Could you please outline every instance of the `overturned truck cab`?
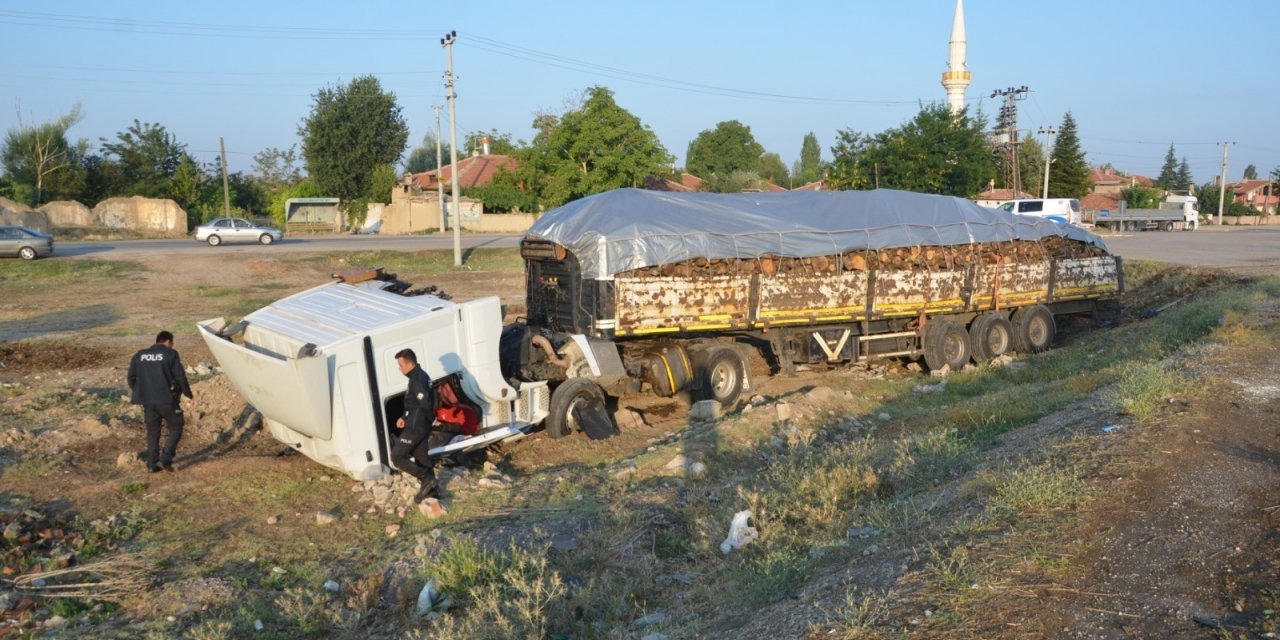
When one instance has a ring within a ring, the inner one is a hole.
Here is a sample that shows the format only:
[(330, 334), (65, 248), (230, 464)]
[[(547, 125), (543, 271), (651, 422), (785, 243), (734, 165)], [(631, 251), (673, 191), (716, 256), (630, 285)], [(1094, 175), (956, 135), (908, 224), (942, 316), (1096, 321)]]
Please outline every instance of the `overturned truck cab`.
[(437, 386), (449, 385), (458, 402), (470, 407), (481, 421), (475, 434), (429, 451), (434, 456), (481, 448), (500, 440), (518, 437), (545, 418), (550, 400), (546, 382), (525, 382), (514, 388), (502, 377), (498, 360), (502, 315), (498, 299), (491, 297), (456, 303), (432, 292), (406, 291), (408, 285), (377, 269), (344, 274), (337, 281), (295, 294), (253, 312), (233, 325), (218, 317), (197, 323), (198, 330), (230, 381), (245, 400), (263, 414), (265, 425), (275, 438), (320, 463), (361, 480), (376, 479), (391, 469), (390, 451), (395, 423), (402, 411), (406, 380), (396, 367), (394, 354), (405, 348), (413, 349), (422, 367)]

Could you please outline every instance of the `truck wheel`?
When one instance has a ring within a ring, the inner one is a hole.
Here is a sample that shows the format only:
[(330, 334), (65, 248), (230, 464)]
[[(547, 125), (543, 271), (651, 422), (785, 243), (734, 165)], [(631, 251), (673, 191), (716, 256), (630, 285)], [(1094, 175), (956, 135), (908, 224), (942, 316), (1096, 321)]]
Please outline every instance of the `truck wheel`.
[(738, 399), (743, 389), (746, 369), (740, 354), (737, 350), (729, 348), (711, 348), (694, 356), (694, 366), (698, 383), (698, 398), (715, 400), (725, 407), (731, 407)]
[(1009, 351), (1013, 341), (1012, 334), (1013, 330), (1010, 321), (1002, 314), (993, 312), (981, 315), (972, 322), (969, 330), (970, 342), (973, 360), (978, 363), (982, 363), (1005, 354)]
[(1047, 307), (1042, 304), (1020, 308), (1014, 312), (1012, 319), (1014, 346), (1017, 351), (1024, 353), (1037, 353), (1047, 350), (1051, 346), (1056, 334), (1056, 327), (1054, 317)]
[(971, 351), (969, 337), (963, 326), (949, 319), (935, 319), (926, 326), (923, 341), (923, 352), (926, 365), (931, 370), (938, 370), (946, 366), (953, 371), (958, 371), (969, 362)]
[(1193, 231), (1197, 229), (1198, 225), (1198, 220), (1192, 220), (1185, 223), (1184, 229), (1188, 231)]
[(1161, 224), (1161, 230), (1168, 232), (1174, 230), (1174, 223), (1166, 221)]
[(549, 414), (545, 421), (546, 431), (551, 438), (559, 438), (571, 434), (581, 428), (575, 412), (591, 408), (596, 403), (603, 406), (605, 402), (605, 392), (596, 382), (586, 378), (571, 378), (558, 386), (552, 393), (549, 408)]

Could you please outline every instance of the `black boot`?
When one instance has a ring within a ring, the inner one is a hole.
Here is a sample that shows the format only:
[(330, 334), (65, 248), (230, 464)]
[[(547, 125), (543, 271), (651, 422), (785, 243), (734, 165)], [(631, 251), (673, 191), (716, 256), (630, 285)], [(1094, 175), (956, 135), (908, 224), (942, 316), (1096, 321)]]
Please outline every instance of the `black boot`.
[(438, 484), (433, 480), (428, 481), (423, 481), (419, 490), (415, 495), (414, 499), (415, 503), (419, 503), (429, 498), (439, 499), (439, 491)]

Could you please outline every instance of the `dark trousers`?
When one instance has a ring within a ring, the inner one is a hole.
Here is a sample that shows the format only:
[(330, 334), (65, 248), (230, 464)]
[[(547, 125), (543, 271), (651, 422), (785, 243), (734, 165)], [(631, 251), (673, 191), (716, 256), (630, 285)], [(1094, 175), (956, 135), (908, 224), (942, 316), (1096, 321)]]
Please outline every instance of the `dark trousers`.
[(434, 463), (427, 454), (430, 449), (447, 443), (455, 434), (432, 429), (425, 425), (409, 425), (396, 438), (391, 449), (391, 459), (396, 468), (417, 478), (425, 486), (436, 482), (433, 469)]
[[(153, 468), (158, 464), (171, 464), (174, 458), (177, 446), (183, 433), (184, 421), (184, 415), (178, 403), (156, 405), (152, 404), (144, 405), (144, 417), (147, 433), (147, 445), (146, 462), (149, 468)], [(161, 421), (167, 426), (168, 435), (163, 450), (160, 449)]]

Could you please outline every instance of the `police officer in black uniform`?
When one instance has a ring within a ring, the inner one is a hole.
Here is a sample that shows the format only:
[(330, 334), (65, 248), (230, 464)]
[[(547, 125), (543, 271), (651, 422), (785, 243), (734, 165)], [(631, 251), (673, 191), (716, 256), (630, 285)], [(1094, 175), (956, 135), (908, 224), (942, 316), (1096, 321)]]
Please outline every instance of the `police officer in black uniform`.
[[(131, 359), (127, 376), (132, 403), (142, 405), (147, 432), (147, 448), (146, 461), (149, 471), (153, 473), (163, 470), (171, 472), (177, 445), (183, 433), (184, 417), (179, 398), (185, 395), (194, 407), (195, 400), (184, 371), (178, 352), (173, 349), (173, 334), (167, 331), (157, 333), (155, 345), (139, 351)], [(161, 421), (167, 426), (168, 434), (163, 450), (160, 449)]]
[(397, 422), (397, 426), (402, 430), (391, 450), (391, 459), (398, 469), (415, 477), (420, 481), (420, 489), (415, 496), (415, 501), (420, 502), (428, 498), (439, 498), (438, 486), (433, 470), (433, 464), (427, 454), (431, 445), (432, 425), (434, 421), (437, 404), (435, 391), (430, 378), (418, 364), (416, 354), (410, 349), (403, 349), (395, 355), (399, 371), (408, 378), (408, 385), (404, 400), (404, 414)]

